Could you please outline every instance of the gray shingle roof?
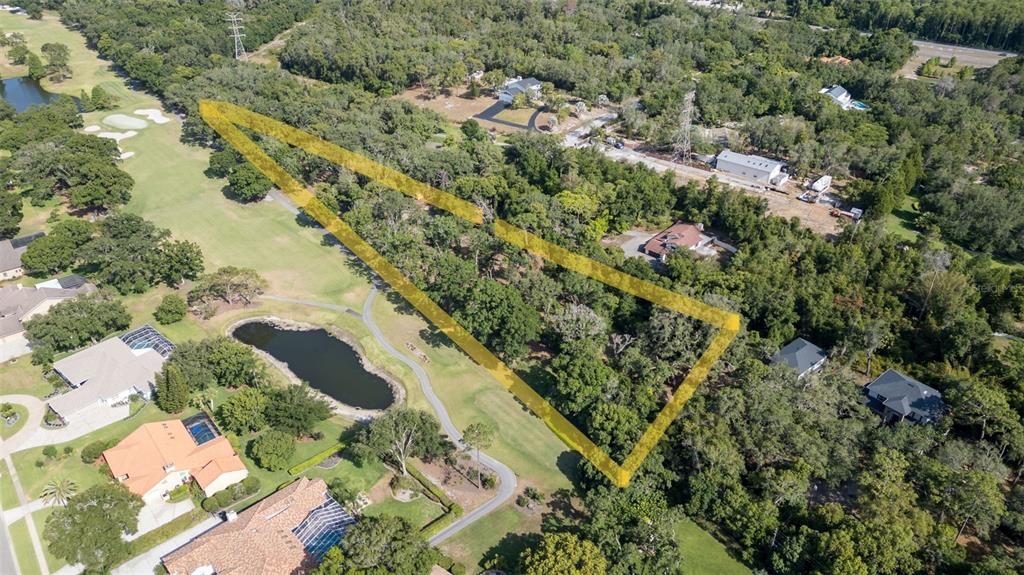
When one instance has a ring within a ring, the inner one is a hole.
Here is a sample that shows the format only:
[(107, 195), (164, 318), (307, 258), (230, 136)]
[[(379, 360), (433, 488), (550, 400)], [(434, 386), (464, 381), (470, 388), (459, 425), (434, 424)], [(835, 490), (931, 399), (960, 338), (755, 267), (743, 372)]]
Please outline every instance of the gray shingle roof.
[(880, 405), (904, 417), (914, 416), (917, 420), (928, 421), (936, 419), (942, 415), (945, 405), (941, 398), (941, 393), (933, 388), (897, 371), (889, 369), (868, 385), (867, 390), (869, 397), (874, 401), (876, 409)]
[(770, 363), (775, 364), (782, 363), (797, 371), (801, 375), (811, 368), (823, 359), (827, 358), (827, 354), (820, 348), (812, 343), (802, 338), (797, 338), (782, 348), (770, 358)]

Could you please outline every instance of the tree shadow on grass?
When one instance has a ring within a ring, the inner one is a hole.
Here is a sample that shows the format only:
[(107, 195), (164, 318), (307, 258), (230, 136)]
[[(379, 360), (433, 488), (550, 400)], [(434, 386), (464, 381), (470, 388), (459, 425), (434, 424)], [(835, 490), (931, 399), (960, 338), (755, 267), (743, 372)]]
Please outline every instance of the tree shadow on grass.
[(535, 533), (508, 533), (501, 540), (485, 552), (481, 563), (493, 569), (500, 569), (508, 573), (514, 572), (518, 564), (518, 558), (525, 549), (533, 548), (539, 545), (542, 535)]

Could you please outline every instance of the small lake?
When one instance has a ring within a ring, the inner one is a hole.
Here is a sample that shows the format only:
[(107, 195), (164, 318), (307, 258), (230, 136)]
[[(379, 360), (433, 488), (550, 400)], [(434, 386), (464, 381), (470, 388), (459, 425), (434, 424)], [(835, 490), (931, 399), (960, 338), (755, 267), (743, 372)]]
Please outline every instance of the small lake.
[(393, 391), (387, 381), (363, 368), (359, 355), (350, 345), (336, 338), (323, 329), (297, 331), (283, 328), (268, 322), (256, 321), (239, 325), (233, 332), (233, 337), (242, 342), (260, 349), (279, 361), (287, 364), (291, 372), (314, 388), (346, 405), (364, 409), (383, 409), (389, 407), (394, 401)]
[(48, 104), (58, 98), (59, 94), (50, 93), (43, 89), (38, 81), (28, 77), (5, 78), (0, 83), (0, 97), (12, 105), (17, 112), (22, 112), (32, 106)]

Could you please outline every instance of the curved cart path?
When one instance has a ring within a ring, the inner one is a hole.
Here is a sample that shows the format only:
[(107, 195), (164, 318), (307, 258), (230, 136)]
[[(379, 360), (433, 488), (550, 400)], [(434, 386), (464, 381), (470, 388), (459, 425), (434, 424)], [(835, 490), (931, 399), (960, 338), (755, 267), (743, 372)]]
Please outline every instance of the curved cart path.
[[(381, 346), (391, 355), (409, 367), (414, 373), (426, 398), (436, 413), (444, 431), (458, 444), (462, 445), (462, 435), (451, 419), (444, 405), (434, 391), (430, 382), (430, 377), (420, 364), (393, 346), (386, 338), (372, 316), (372, 305), (380, 291), (375, 284), (364, 302), (361, 319)], [(491, 499), (467, 513), (429, 539), (430, 544), (437, 545), (456, 534), (502, 505), (511, 498), (517, 488), (517, 477), (510, 467), (481, 451), (480, 458), (481, 463), (496, 473), (499, 480), (497, 492)], [(351, 313), (349, 308), (342, 306), (309, 300), (294, 299), (268, 295), (261, 298)]]

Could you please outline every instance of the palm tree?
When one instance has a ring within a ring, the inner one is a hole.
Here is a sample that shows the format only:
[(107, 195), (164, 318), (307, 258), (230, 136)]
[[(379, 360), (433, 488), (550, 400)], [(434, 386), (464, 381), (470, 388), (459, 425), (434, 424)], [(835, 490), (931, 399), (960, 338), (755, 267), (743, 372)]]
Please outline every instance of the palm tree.
[(202, 411), (213, 411), (212, 396), (212, 392), (206, 389), (199, 389), (193, 396), (190, 401), (191, 406)]
[(42, 493), (42, 498), (45, 503), (66, 506), (69, 499), (75, 495), (78, 491), (77, 485), (74, 481), (67, 479), (54, 479), (47, 484)]

